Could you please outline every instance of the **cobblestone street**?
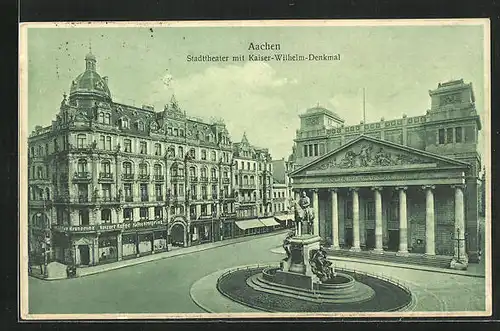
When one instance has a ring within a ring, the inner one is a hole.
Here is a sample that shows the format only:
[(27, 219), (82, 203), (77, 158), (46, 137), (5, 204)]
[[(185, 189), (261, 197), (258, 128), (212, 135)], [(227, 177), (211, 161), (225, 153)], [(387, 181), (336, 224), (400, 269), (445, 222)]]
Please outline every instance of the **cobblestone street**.
[[(199, 279), (218, 270), (234, 266), (257, 263), (277, 263), (281, 257), (270, 250), (281, 244), (284, 234), (278, 234), (274, 236), (251, 238), (247, 241), (128, 267), (75, 279), (48, 281), (29, 278), (29, 314), (68, 313), (197, 313), (204, 312), (191, 299), (189, 293), (192, 284)], [(415, 311), (444, 311), (484, 310), (485, 279), (483, 278), (424, 271), (358, 262), (338, 261), (337, 266), (352, 268), (362, 271), (383, 274), (400, 280), (409, 286), (417, 298)]]

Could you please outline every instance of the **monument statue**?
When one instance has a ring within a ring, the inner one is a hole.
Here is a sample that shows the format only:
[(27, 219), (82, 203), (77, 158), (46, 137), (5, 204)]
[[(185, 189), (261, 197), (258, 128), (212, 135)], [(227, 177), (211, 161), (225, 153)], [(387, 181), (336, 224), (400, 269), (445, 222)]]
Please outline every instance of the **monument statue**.
[(298, 202), (295, 202), (295, 215), (296, 235), (309, 234), (313, 234), (313, 228), (314, 214), (312, 209), (310, 206), (310, 200), (306, 193), (302, 191), (302, 195)]
[(321, 245), (319, 249), (312, 252), (312, 256), (309, 261), (311, 265), (313, 273), (323, 282), (336, 276), (334, 269), (332, 266), (332, 262), (328, 261), (326, 252)]
[(283, 242), (283, 246), (282, 246), (285, 251), (287, 255), (286, 261), (287, 260), (290, 258), (291, 254), (291, 243), (290, 239), (295, 236), (295, 232), (294, 231), (290, 231), (285, 238)]

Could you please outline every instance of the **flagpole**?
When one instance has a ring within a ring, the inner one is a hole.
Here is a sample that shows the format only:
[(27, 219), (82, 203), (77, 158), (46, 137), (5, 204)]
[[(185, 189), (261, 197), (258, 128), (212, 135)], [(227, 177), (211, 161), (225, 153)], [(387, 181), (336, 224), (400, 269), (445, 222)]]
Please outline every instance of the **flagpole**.
[(365, 94), (365, 89), (363, 86), (363, 123), (366, 124), (366, 112), (365, 97), (366, 99)]

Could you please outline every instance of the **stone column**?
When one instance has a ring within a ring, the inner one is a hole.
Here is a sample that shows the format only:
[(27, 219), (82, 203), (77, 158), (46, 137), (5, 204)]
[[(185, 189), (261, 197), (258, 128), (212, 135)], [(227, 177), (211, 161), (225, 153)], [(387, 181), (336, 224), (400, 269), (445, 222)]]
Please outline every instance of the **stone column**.
[(432, 185), (427, 185), (422, 187), (425, 191), (426, 197), (426, 214), (425, 237), (425, 255), (435, 255), (435, 225), (434, 216), (435, 212), (434, 207), (434, 196), (433, 191), (436, 187)]
[(407, 231), (407, 208), (406, 193), (407, 187), (397, 187), (399, 194), (399, 210), (400, 238), (399, 249), (398, 254), (403, 255), (408, 254)]
[(352, 196), (352, 205), (353, 211), (352, 209), (353, 221), (352, 219), (353, 225), (353, 245), (351, 249), (353, 251), (360, 251), (360, 235), (359, 212), (359, 196), (358, 194), (359, 188), (351, 188)]
[(319, 206), (318, 189), (312, 189), (313, 195), (313, 210), (314, 214), (313, 229), (313, 235), (319, 236)]
[(464, 199), (464, 195), (463, 191), (466, 185), (454, 185), (453, 187), (455, 190), (455, 218), (454, 235), (454, 239), (456, 239), (454, 244), (455, 248), (455, 252), (454, 259), (459, 262), (463, 264), (468, 264), (468, 257), (465, 250), (465, 230)]
[(339, 243), (339, 230), (338, 209), (338, 189), (336, 188), (331, 188), (330, 190), (331, 194), (332, 216), (332, 248), (334, 249), (338, 249), (340, 248)]
[(381, 193), (382, 187), (373, 187), (375, 203), (375, 247), (374, 251), (378, 253), (383, 253), (383, 235), (382, 214), (382, 198)]

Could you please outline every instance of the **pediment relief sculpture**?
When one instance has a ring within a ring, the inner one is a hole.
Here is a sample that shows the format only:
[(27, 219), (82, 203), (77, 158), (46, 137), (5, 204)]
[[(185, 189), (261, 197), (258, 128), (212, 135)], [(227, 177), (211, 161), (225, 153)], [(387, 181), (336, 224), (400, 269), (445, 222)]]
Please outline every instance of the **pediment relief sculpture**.
[(401, 153), (396, 153), (392, 151), (388, 151), (382, 147), (367, 144), (363, 144), (360, 149), (352, 148), (346, 151), (346, 153), (338, 160), (334, 157), (326, 162), (321, 164), (316, 167), (317, 170), (325, 170), (331, 168), (338, 168), (343, 169), (347, 168), (368, 167), (377, 167), (392, 166), (410, 164), (416, 164), (431, 163), (434, 161), (427, 159), (412, 155)]

